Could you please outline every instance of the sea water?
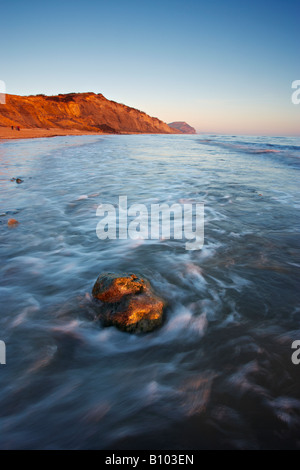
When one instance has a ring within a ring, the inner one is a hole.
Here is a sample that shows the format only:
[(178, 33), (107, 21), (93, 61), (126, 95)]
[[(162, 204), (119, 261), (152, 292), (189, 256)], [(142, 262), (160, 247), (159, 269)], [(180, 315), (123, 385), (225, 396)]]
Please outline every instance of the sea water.
[[(6, 347), (6, 364), (0, 365), (0, 448), (7, 449), (294, 449), (300, 448), (300, 366), (292, 362), (292, 341), (299, 340), (300, 196), (299, 180), (300, 138), (200, 135), (112, 135), (108, 136), (77, 136), (7, 141), (0, 143), (1, 206), (0, 211), (0, 339)], [(185, 239), (98, 239), (96, 229), (99, 219), (95, 213), (100, 204), (118, 205), (119, 196), (126, 196), (129, 204), (204, 204), (204, 245), (200, 250), (186, 251)], [(97, 307), (90, 296), (97, 275), (105, 271), (139, 273), (149, 279), (154, 289), (168, 303), (162, 328), (144, 335), (125, 334), (114, 327), (104, 328), (97, 319)], [(15, 218), (20, 224), (8, 227), (8, 218)], [(20, 185), (12, 178), (22, 178)]]

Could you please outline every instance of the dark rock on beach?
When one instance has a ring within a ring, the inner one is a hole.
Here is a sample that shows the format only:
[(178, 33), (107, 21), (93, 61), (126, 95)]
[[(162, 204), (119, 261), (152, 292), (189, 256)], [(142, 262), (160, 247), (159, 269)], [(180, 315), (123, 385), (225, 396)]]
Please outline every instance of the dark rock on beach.
[(13, 178), (15, 177), (11, 178), (12, 183), (14, 181), (18, 184), (24, 183), (22, 182), (25, 181), (20, 178)]
[(92, 291), (93, 297), (101, 302), (99, 306), (99, 318), (105, 326), (115, 326), (124, 331), (136, 333), (149, 332), (161, 325), (163, 317), (164, 301), (153, 292), (150, 283), (146, 280), (134, 274), (127, 274), (103, 273), (98, 277)]

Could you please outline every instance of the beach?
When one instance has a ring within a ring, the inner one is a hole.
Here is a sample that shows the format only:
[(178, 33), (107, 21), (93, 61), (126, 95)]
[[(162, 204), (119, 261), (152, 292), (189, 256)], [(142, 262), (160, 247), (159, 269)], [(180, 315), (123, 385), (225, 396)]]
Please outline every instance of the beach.
[(26, 139), (48, 137), (62, 136), (73, 135), (100, 135), (104, 132), (94, 132), (84, 131), (73, 129), (63, 129), (57, 128), (41, 129), (37, 128), (29, 129), (21, 128), (20, 131), (15, 129), (11, 129), (11, 127), (0, 127), (0, 139)]

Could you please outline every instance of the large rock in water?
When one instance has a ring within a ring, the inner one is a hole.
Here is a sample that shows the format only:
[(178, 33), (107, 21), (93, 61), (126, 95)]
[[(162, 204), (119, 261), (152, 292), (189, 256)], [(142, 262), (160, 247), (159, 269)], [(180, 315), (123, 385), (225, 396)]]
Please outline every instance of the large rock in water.
[(164, 301), (154, 294), (148, 281), (133, 274), (102, 273), (97, 279), (92, 291), (93, 297), (101, 301), (101, 304), (99, 317), (105, 326), (113, 325), (124, 331), (138, 333), (151, 331), (161, 325), (163, 317)]

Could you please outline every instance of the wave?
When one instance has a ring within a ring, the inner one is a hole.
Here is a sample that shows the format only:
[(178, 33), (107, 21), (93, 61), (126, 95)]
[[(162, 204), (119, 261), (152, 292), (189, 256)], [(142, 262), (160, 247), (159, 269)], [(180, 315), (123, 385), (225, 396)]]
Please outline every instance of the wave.
[(208, 144), (213, 146), (217, 146), (242, 151), (249, 153), (278, 153), (286, 150), (299, 151), (300, 153), (300, 146), (294, 145), (285, 145), (273, 144), (267, 143), (262, 149), (261, 144), (254, 142), (240, 142), (236, 141), (235, 143), (231, 142), (226, 142), (217, 140), (209, 139), (199, 139), (198, 142), (202, 144)]
[(226, 150), (230, 152), (243, 153), (255, 155), (266, 155), (282, 157), (282, 162), (289, 164), (295, 164), (298, 166), (300, 163), (300, 145), (288, 144), (283, 143), (283, 144), (278, 143), (246, 141), (235, 140), (229, 141), (212, 138), (205, 138), (203, 139), (198, 139), (198, 143), (214, 147), (217, 147)]

